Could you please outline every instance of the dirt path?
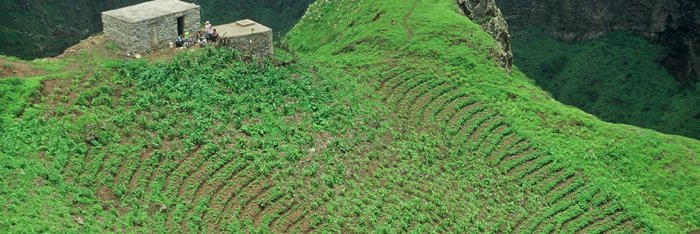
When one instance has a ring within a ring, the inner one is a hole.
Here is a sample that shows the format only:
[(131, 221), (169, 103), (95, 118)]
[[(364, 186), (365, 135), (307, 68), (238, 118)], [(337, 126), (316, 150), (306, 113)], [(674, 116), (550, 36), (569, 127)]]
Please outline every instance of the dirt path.
[(403, 19), (402, 24), (403, 28), (407, 35), (407, 40), (409, 40), (410, 41), (413, 37), (413, 33), (409, 27), (408, 26), (408, 21), (412, 15), (415, 10), (417, 6), (417, 3), (421, 0), (415, 0), (409, 11), (407, 13)]
[(17, 62), (8, 60), (4, 58), (0, 58), (0, 79), (12, 77), (23, 77), (39, 75), (45, 74), (45, 72), (25, 62)]

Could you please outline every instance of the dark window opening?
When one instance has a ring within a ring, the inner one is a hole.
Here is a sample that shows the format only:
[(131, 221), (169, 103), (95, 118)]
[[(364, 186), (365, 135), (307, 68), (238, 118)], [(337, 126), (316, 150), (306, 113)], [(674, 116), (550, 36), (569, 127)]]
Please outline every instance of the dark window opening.
[(184, 33), (184, 16), (180, 17), (177, 18), (178, 35), (183, 35)]

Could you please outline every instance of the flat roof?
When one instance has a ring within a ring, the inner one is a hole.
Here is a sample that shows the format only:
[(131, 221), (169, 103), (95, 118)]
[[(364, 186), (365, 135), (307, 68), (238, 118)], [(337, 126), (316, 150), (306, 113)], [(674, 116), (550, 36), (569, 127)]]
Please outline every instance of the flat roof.
[(102, 14), (118, 18), (130, 22), (137, 22), (160, 17), (167, 15), (192, 9), (200, 8), (196, 4), (184, 2), (177, 0), (156, 0), (121, 8), (103, 12)]
[(250, 34), (253, 33), (260, 33), (267, 32), (271, 31), (271, 29), (263, 25), (248, 19), (237, 21), (236, 22), (222, 25), (213, 26), (212, 28), (217, 30), (217, 31), (221, 37), (232, 37)]

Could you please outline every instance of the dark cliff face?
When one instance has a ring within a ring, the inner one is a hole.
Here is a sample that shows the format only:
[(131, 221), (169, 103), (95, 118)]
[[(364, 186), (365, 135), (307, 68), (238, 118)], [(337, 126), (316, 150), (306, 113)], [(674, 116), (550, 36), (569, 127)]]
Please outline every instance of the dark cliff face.
[(512, 30), (517, 30), (530, 26), (542, 27), (547, 33), (557, 38), (568, 41), (580, 41), (597, 38), (613, 31), (625, 31), (639, 33), (654, 42), (658, 42), (670, 48), (669, 54), (662, 62), (668, 70), (676, 76), (679, 82), (686, 84), (697, 82), (700, 75), (700, 2), (695, 0), (540, 0), (497, 0), (498, 4), (510, 26)]
[[(2, 0), (0, 4), (0, 13), (5, 21), (0, 26), (0, 54), (10, 55), (26, 59), (59, 55), (66, 48), (93, 34), (102, 32), (101, 12), (144, 2), (148, 0), (51, 0)], [(274, 29), (276, 36), (278, 32), (284, 33), (290, 29), (301, 17), (312, 0), (183, 0), (199, 4), (202, 8), (202, 20), (210, 20), (215, 24), (222, 24), (245, 18), (251, 18)]]
[(57, 1), (35, 0), (0, 1), (0, 15), (3, 15), (3, 21), (0, 25), (0, 54), (11, 55), (27, 59), (55, 55), (63, 51), (66, 47), (76, 43), (81, 39), (101, 30), (101, 11), (117, 8), (142, 2), (145, 0), (121, 0), (103, 1), (85, 0)]
[(492, 51), (492, 55), (498, 62), (500, 66), (510, 72), (512, 67), (513, 60), (513, 56), (511, 48), (511, 38), (506, 21), (503, 16), (500, 10), (496, 5), (495, 0), (457, 0), (458, 5), (463, 14), (470, 18), (474, 22), (481, 25), (482, 29), (491, 35), (498, 44), (501, 50), (497, 51)]

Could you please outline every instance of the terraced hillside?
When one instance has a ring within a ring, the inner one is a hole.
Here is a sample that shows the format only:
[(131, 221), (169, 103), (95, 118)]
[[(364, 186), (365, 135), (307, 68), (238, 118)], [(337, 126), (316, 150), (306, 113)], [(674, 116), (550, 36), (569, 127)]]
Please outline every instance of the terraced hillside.
[[(609, 124), (555, 101), (519, 72), (506, 73), (489, 58), (495, 43), (481, 28), (459, 13), (456, 3), (450, 0), (376, 1), (316, 1), (289, 35), (288, 42), (300, 58), (296, 64), (250, 61), (231, 51), (208, 49), (179, 52), (171, 59), (169, 54), (156, 54), (141, 60), (124, 60), (113, 56), (98, 39), (92, 49), (54, 61), (23, 62), (47, 68), (30, 77), (13, 77), (0, 79), (0, 100), (13, 106), (12, 111), (0, 111), (2, 178), (0, 228), (18, 232), (347, 232), (408, 232), (603, 233), (686, 232), (700, 228), (699, 141), (623, 125)], [(289, 59), (289, 55), (278, 50), (277, 60)]]

